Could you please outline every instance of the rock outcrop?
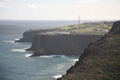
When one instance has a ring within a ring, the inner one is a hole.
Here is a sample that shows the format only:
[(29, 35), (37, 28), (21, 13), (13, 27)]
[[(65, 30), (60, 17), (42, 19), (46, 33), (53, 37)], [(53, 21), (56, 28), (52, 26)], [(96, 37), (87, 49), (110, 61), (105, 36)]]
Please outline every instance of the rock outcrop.
[(21, 38), (21, 39), (14, 42), (32, 42), (34, 38), (34, 36), (38, 34), (39, 33), (47, 32), (57, 30), (55, 29), (39, 29), (41, 30), (37, 29), (39, 30), (33, 30), (25, 31), (23, 34), (23, 38)]
[(68, 34), (70, 35), (64, 34), (55, 35), (53, 34), (49, 35), (45, 34), (39, 34), (35, 36), (33, 41), (32, 46), (29, 50), (32, 50), (36, 52), (31, 56), (49, 55), (53, 54), (60, 55), (78, 55), (82, 54), (84, 50), (89, 44), (98, 40), (103, 36), (97, 35), (72, 35)]
[(67, 72), (66, 75), (64, 75), (60, 78), (56, 80), (120, 80), (120, 21), (118, 21), (114, 23), (112, 28), (109, 32), (108, 34), (107, 34), (102, 38), (98, 41), (89, 45), (85, 50), (83, 54), (80, 56), (79, 61), (75, 63), (75, 65), (70, 68)]
[[(108, 32), (111, 27), (113, 23), (114, 22), (108, 22), (104, 21), (102, 22), (86, 22), (81, 24), (81, 28), (78, 28), (78, 25), (74, 25), (63, 27), (48, 29), (44, 29), (34, 30), (30, 30), (23, 33), (23, 38), (19, 40), (15, 41), (18, 42), (32, 42), (35, 35), (37, 35), (39, 33), (53, 32), (59, 34), (60, 33), (64, 34), (62, 33), (69, 33), (73, 34), (77, 35), (75, 34), (86, 35), (103, 35)], [(76, 30), (77, 28), (77, 32)]]

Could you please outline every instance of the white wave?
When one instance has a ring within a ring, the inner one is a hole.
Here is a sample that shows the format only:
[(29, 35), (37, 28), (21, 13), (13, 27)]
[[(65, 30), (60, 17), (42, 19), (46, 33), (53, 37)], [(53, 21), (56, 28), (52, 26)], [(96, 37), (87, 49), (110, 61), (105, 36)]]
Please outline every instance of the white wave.
[(17, 37), (15, 40), (19, 40)]
[(24, 49), (13, 49), (10, 51), (22, 52), (26, 52), (26, 50)]
[(66, 56), (62, 55), (41, 55), (43, 56), (39, 56), (44, 58), (53, 57), (59, 57), (64, 58), (65, 57), (66, 59)]
[(9, 41), (5, 40), (4, 42), (13, 43), (15, 43), (15, 41)]
[(29, 49), (31, 47), (25, 47), (27, 48), (23, 48), (25, 49)]
[(79, 61), (79, 59), (71, 59), (76, 62), (77, 61)]
[(46, 55), (45, 55), (43, 56), (39, 56), (42, 58), (46, 58), (55, 57), (51, 55), (50, 56)]
[(68, 58), (68, 57), (64, 55), (60, 55), (62, 59), (63, 58)]
[(33, 54), (26, 54), (25, 57), (29, 57)]
[(61, 75), (57, 75), (55, 76), (51, 76), (56, 79), (58, 78), (61, 78), (63, 76)]
[(60, 63), (62, 64), (58, 64), (56, 67), (56, 69), (60, 70), (64, 68), (67, 64), (65, 63)]

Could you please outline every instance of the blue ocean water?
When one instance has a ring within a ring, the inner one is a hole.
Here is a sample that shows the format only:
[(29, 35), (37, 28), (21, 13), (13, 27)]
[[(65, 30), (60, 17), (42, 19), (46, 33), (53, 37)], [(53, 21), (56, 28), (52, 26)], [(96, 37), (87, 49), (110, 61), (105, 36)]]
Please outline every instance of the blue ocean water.
[(32, 57), (28, 57), (28, 56), (34, 53), (29, 51), (30, 52), (23, 50), (30, 47), (31, 45), (31, 43), (17, 43), (13, 42), (17, 39), (19, 39), (22, 37), (22, 33), (27, 30), (31, 29), (46, 28), (50, 28), (64, 26), (70, 25), (77, 24), (77, 21), (0, 21), (0, 80), (57, 80), (55, 79), (66, 73), (66, 69), (67, 70), (78, 60), (79, 56), (72, 56), (70, 57), (62, 55), (52, 55), (48, 56)]

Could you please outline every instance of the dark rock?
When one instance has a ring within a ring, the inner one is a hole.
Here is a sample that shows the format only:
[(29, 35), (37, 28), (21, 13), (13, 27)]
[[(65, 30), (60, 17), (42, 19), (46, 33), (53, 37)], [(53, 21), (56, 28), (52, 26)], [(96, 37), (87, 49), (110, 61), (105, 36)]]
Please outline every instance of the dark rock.
[(70, 68), (67, 72), (66, 75), (64, 75), (60, 78), (56, 80), (120, 80), (120, 33), (119, 35), (120, 31), (120, 21), (118, 21), (114, 23), (112, 28), (108, 34), (107, 34), (102, 38), (98, 41), (89, 45), (85, 50), (83, 54), (80, 56), (79, 61), (75, 63), (75, 65)]
[(36, 56), (36, 55), (40, 56), (38, 55), (48, 55), (52, 54), (61, 55), (81, 55), (86, 47), (91, 43), (96, 41), (100, 39), (102, 36), (96, 35), (69, 35), (65, 34), (55, 35), (44, 35), (40, 34), (42, 35), (37, 35), (35, 36), (33, 41), (32, 46), (29, 50), (31, 50), (35, 51), (34, 55)]
[(115, 21), (117, 22), (114, 22), (113, 26), (109, 32), (109, 33), (116, 34), (120, 34), (120, 30), (119, 32), (120, 28), (120, 21)]
[(57, 30), (55, 29), (42, 29), (44, 30), (41, 29), (39, 30), (30, 30), (23, 33), (23, 38), (21, 38), (21, 39), (14, 42), (32, 42), (35, 35), (37, 35), (39, 33), (47, 32)]

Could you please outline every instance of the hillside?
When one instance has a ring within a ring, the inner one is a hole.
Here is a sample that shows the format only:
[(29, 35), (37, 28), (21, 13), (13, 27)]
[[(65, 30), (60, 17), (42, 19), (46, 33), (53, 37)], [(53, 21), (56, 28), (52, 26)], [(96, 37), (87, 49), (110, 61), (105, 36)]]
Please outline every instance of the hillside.
[(84, 52), (79, 59), (79, 61), (75, 63), (75, 65), (70, 68), (64, 76), (62, 76), (62, 78), (56, 80), (120, 80), (120, 21), (118, 21), (114, 23), (112, 29), (100, 40), (96, 42), (91, 44), (86, 48)]
[[(110, 30), (113, 23), (114, 22), (101, 21), (103, 22), (87, 22), (80, 24), (79, 28), (78, 29), (78, 25), (73, 25), (65, 27), (60, 27), (59, 29), (63, 30), (67, 30), (73, 34), (79, 34), (90, 35), (104, 35), (105, 34)], [(75, 33), (76, 29), (78, 31)]]
[(15, 42), (32, 42), (35, 35), (40, 34), (48, 35), (51, 34), (49, 35), (64, 34), (79, 35), (103, 35), (107, 33), (110, 29), (113, 23), (114, 22), (108, 22), (104, 21), (102, 22), (87, 22), (80, 24), (80, 28), (78, 28), (78, 25), (72, 25), (64, 27), (62, 27), (51, 29), (45, 29), (31, 30), (25, 31), (23, 34), (23, 38), (22, 38), (19, 40)]

